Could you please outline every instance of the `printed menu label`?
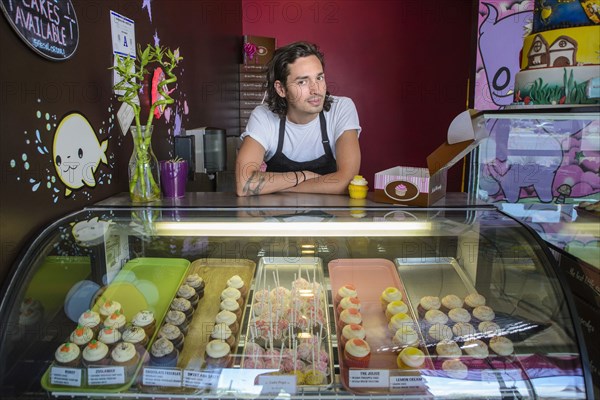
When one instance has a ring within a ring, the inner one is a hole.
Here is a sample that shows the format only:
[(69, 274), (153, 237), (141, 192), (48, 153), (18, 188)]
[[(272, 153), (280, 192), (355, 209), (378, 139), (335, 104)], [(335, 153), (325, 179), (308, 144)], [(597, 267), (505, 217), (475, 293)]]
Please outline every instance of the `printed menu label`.
[(143, 373), (143, 385), (153, 386), (176, 387), (181, 387), (182, 379), (182, 371), (178, 369), (170, 369), (148, 368), (144, 368)]
[(270, 394), (268, 395), (283, 393), (291, 394), (295, 394), (297, 390), (297, 379), (296, 375), (260, 375), (258, 381), (259, 385), (262, 385), (261, 394)]
[(389, 370), (363, 370), (349, 369), (349, 387), (374, 388), (385, 387), (385, 388), (389, 387)]
[(196, 371), (192, 370), (183, 370), (183, 387), (200, 388), (212, 388), (217, 386), (219, 375), (218, 373)]
[(120, 366), (116, 366), (112, 367), (92, 367), (87, 369), (88, 375), (88, 385), (100, 385), (125, 384), (125, 374), (124, 367)]
[(425, 384), (423, 377), (419, 376), (394, 376), (390, 378), (389, 384), (390, 389), (423, 389)]
[(80, 387), (82, 382), (82, 370), (77, 368), (52, 367), (50, 374), (50, 380), (51, 384), (56, 385), (72, 386), (76, 387)]

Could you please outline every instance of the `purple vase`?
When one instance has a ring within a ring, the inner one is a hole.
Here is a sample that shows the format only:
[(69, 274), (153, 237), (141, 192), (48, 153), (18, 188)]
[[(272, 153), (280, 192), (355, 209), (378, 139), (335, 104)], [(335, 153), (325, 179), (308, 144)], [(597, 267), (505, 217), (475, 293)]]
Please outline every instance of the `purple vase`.
[(184, 197), (188, 171), (188, 164), (186, 160), (176, 162), (164, 161), (160, 161), (161, 186), (165, 197), (170, 198), (180, 198)]

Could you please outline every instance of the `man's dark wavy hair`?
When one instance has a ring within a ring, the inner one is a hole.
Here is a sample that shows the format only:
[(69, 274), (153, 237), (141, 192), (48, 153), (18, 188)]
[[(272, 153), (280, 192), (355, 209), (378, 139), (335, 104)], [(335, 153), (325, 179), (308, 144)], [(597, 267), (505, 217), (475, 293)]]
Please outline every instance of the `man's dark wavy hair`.
[[(274, 54), (273, 58), (267, 66), (266, 94), (267, 93), (266, 101), (270, 110), (283, 118), (287, 115), (288, 104), (286, 99), (279, 96), (275, 88), (274, 82), (278, 80), (285, 86), (287, 82), (289, 71), (288, 65), (295, 62), (299, 58), (314, 55), (319, 59), (324, 69), (325, 68), (324, 57), (316, 45), (306, 42), (296, 42), (277, 49)], [(324, 103), (324, 110), (329, 111), (331, 107), (332, 99), (329, 92), (326, 92)]]

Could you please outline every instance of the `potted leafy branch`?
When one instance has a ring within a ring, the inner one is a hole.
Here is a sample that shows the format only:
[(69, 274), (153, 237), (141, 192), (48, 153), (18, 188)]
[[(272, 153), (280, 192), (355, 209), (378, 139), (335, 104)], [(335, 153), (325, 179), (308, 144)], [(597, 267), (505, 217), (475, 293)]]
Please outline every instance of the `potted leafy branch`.
[[(117, 73), (121, 80), (113, 86), (114, 90), (123, 92), (117, 99), (133, 108), (134, 124), (130, 129), (133, 138), (134, 148), (129, 164), (129, 190), (132, 202), (147, 202), (156, 200), (160, 198), (160, 183), (158, 162), (152, 150), (151, 143), (154, 116), (161, 116), (157, 111), (175, 102), (170, 96), (167, 86), (177, 81), (176, 77), (173, 72), (181, 58), (178, 49), (174, 52), (167, 48), (157, 45), (153, 46), (149, 44), (143, 51), (139, 45), (136, 59), (126, 56), (117, 56), (116, 65), (112, 67)], [(149, 73), (148, 68), (153, 65), (157, 67), (153, 74), (161, 79), (156, 80), (156, 89), (157, 95), (152, 97), (147, 117), (144, 125), (142, 125), (142, 108), (138, 96)]]

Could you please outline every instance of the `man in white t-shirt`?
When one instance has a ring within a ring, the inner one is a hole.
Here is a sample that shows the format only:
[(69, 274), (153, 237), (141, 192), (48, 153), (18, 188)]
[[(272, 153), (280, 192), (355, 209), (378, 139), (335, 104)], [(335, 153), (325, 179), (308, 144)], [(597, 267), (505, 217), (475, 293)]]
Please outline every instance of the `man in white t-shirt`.
[[(358, 139), (361, 130), (355, 105), (350, 98), (331, 96), (326, 90), (323, 56), (315, 45), (304, 42), (297, 42), (278, 49), (268, 66), (266, 87), (267, 103), (255, 108), (250, 117), (236, 161), (236, 191), (238, 196), (258, 195), (283, 191), (292, 192), (341, 194), (346, 192), (348, 184), (359, 171), (361, 157)], [(266, 163), (266, 171), (260, 166)]]

